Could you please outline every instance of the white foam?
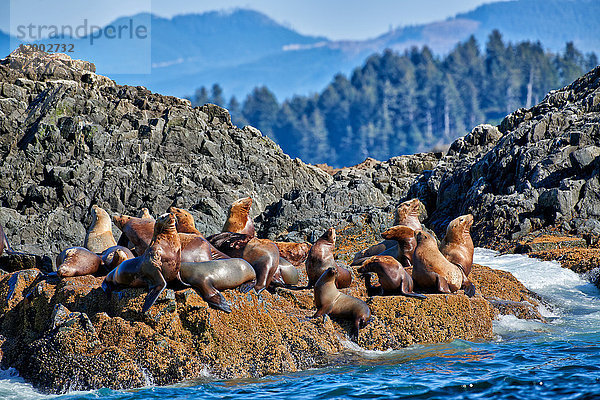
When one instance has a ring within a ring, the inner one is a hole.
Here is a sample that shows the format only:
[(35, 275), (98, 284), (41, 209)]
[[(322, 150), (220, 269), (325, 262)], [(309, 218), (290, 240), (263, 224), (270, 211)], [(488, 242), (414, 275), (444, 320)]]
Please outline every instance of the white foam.
[(45, 395), (35, 391), (31, 384), (26, 383), (24, 379), (20, 377), (15, 369), (10, 368), (7, 370), (0, 370), (0, 399), (7, 400), (13, 400), (48, 399), (56, 397), (52, 395)]
[[(544, 317), (552, 319), (550, 325), (570, 331), (565, 333), (589, 333), (594, 325), (600, 325), (600, 305), (599, 290), (582, 276), (566, 268), (562, 268), (558, 262), (552, 261), (544, 261), (523, 255), (500, 255), (496, 252), (488, 249), (476, 248), (474, 256), (474, 263), (509, 272), (529, 289), (540, 295), (553, 309), (549, 309), (543, 305), (539, 306), (539, 311)], [(494, 323), (494, 331), (499, 334), (510, 332), (535, 329), (526, 321), (521, 321), (511, 316), (504, 316)]]

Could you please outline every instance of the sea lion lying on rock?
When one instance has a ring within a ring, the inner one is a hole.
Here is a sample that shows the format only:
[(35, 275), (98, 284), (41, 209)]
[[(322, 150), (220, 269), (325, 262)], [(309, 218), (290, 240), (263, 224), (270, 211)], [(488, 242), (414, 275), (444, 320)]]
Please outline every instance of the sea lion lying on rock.
[(171, 214), (164, 214), (157, 219), (154, 225), (154, 233), (150, 245), (141, 256), (125, 261), (107, 275), (102, 285), (103, 289), (109, 296), (112, 291), (125, 287), (132, 287), (149, 286), (149, 291), (141, 312), (145, 312), (151, 307), (170, 281), (178, 281), (183, 283), (180, 276), (181, 246), (175, 223), (175, 216)]
[(336, 277), (338, 273), (336, 267), (329, 267), (323, 273), (316, 282), (314, 289), (314, 304), (317, 310), (312, 318), (327, 315), (335, 317), (353, 320), (354, 325), (351, 334), (352, 338), (358, 340), (359, 329), (364, 327), (370, 322), (371, 316), (370, 310), (368, 306), (364, 301), (340, 292), (336, 286)]
[[(409, 227), (416, 231), (422, 229), (422, 226), (419, 219), (422, 204), (416, 197), (400, 204), (396, 210), (395, 226), (400, 225), (408, 226)], [(359, 266), (368, 258), (375, 255), (393, 255), (393, 249), (391, 253), (382, 254), (389, 249), (397, 246), (397, 242), (395, 240), (387, 239), (355, 254), (351, 266)]]
[(308, 243), (282, 242), (276, 242), (275, 243), (279, 250), (280, 256), (288, 261), (294, 265), (298, 265), (305, 261), (312, 246)]
[[(411, 276), (395, 258), (390, 256), (373, 256), (366, 260), (357, 271), (362, 274), (366, 274), (365, 282), (369, 295), (394, 295), (398, 294), (425, 300), (426, 296), (413, 292), (413, 280)], [(377, 287), (371, 286), (369, 273), (377, 273), (380, 285)]]
[(228, 232), (224, 232), (207, 237), (207, 240), (219, 250), (233, 258), (242, 258), (250, 263), (255, 270), (257, 282), (254, 290), (258, 293), (270, 286), (273, 281), (280, 285), (285, 285), (280, 273), (276, 275), (280, 262), (279, 251), (276, 245), (271, 241), (267, 239), (258, 239), (248, 234)]
[(199, 290), (202, 297), (209, 305), (217, 309), (230, 313), (231, 309), (229, 304), (220, 292), (220, 290), (239, 288), (241, 292), (245, 293), (251, 290), (256, 284), (256, 275), (252, 266), (245, 260), (238, 258), (229, 258), (229, 259), (189, 263), (185, 262), (181, 263), (181, 276), (184, 282)]
[(352, 276), (349, 270), (339, 265), (334, 259), (333, 250), (335, 246), (336, 233), (334, 228), (329, 228), (315, 243), (311, 248), (305, 263), (308, 280), (308, 287), (313, 287), (321, 275), (330, 267), (336, 268), (337, 272), (336, 277), (336, 287), (343, 288), (349, 287), (352, 281)]
[(56, 261), (57, 271), (57, 275), (62, 278), (69, 277), (80, 276), (97, 273), (103, 264), (102, 258), (96, 254), (85, 248), (81, 247), (72, 247), (62, 251), (57, 257)]
[(131, 248), (134, 253), (141, 256), (145, 252), (152, 239), (154, 232), (155, 220), (150, 218), (139, 218), (126, 215), (122, 215), (118, 216), (113, 216), (113, 223), (123, 232), (117, 244)]
[(135, 257), (133, 253), (127, 247), (121, 246), (114, 246), (105, 250), (100, 256), (103, 262), (104, 267), (109, 271), (119, 266), (122, 262)]

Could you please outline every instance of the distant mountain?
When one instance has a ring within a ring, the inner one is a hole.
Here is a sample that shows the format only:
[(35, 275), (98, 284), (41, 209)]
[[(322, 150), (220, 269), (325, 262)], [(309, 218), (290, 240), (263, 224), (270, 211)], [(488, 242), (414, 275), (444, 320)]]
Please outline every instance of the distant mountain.
[[(322, 37), (303, 35), (274, 21), (267, 16), (256, 11), (240, 9), (229, 12), (213, 12), (177, 16), (170, 19), (144, 14), (118, 19), (113, 25), (125, 19), (149, 19), (151, 23), (151, 75), (120, 75), (109, 72), (118, 67), (126, 71), (135, 70), (126, 64), (132, 57), (125, 51), (119, 52), (111, 42), (102, 43), (81, 57), (96, 63), (99, 73), (106, 74), (121, 83), (144, 85), (154, 91), (179, 96), (191, 95), (197, 87), (219, 83), (223, 88), (226, 96), (235, 95), (242, 98), (256, 86), (266, 85), (282, 100), (295, 94), (308, 94), (321, 90), (336, 72), (348, 74), (371, 54), (389, 48), (399, 51), (415, 46), (427, 46), (438, 54), (446, 54), (458, 43), (473, 34), (482, 45), (491, 31), (497, 28), (509, 41), (538, 40), (548, 49), (555, 52), (562, 51), (567, 41), (573, 41), (577, 48), (585, 52), (600, 50), (600, 0), (516, 0), (487, 4), (449, 19), (428, 24), (398, 28), (374, 38), (360, 41), (332, 41)], [(8, 47), (8, 37), (0, 32), (0, 51)]]

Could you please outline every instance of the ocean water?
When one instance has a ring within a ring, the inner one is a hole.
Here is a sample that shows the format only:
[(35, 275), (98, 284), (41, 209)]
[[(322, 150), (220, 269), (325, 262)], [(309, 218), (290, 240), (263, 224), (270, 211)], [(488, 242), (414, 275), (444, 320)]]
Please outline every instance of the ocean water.
[(207, 378), (167, 387), (150, 387), (128, 391), (116, 391), (105, 389), (87, 392), (75, 392), (60, 396), (50, 396), (39, 394), (12, 370), (0, 372), (0, 399), (157, 399), (268, 399), (275, 398), (298, 399), (396, 399), (406, 397), (421, 399), (600, 399), (600, 291), (571, 270), (562, 269), (557, 263), (540, 261), (519, 255), (496, 256), (495, 251), (476, 249), (475, 262), (512, 273), (529, 288), (541, 295), (548, 304), (540, 310), (549, 320), (549, 324), (520, 320), (514, 317), (503, 317), (494, 324), (495, 339), (490, 342), (473, 343), (459, 340), (439, 345), (415, 346), (403, 350), (381, 352), (365, 351), (348, 341), (346, 353), (340, 355), (341, 366), (311, 370), (293, 374), (269, 376), (259, 379), (232, 380), (226, 381)]

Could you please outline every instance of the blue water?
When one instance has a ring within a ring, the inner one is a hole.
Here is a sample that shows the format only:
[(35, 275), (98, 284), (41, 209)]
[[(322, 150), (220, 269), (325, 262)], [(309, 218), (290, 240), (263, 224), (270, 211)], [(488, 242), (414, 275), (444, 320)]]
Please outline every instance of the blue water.
[(495, 338), (492, 342), (476, 343), (457, 340), (446, 344), (413, 347), (396, 351), (376, 352), (363, 350), (348, 342), (348, 350), (338, 358), (341, 366), (311, 370), (294, 374), (270, 376), (259, 379), (221, 381), (208, 378), (168, 387), (150, 387), (125, 392), (105, 389), (88, 392), (76, 392), (61, 396), (45, 396), (36, 392), (11, 370), (0, 376), (0, 399), (41, 399), (45, 398), (72, 399), (257, 399), (285, 398), (290, 399), (394, 399), (405, 397), (422, 399), (600, 399), (600, 291), (578, 275), (551, 262), (544, 262), (517, 255), (496, 256), (492, 251), (477, 248), (474, 262), (511, 272), (529, 288), (542, 295), (548, 305), (540, 310), (551, 321), (547, 324), (508, 317), (503, 317), (494, 323)]

